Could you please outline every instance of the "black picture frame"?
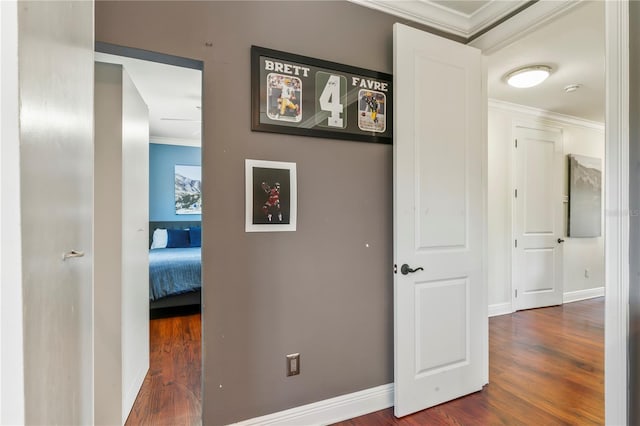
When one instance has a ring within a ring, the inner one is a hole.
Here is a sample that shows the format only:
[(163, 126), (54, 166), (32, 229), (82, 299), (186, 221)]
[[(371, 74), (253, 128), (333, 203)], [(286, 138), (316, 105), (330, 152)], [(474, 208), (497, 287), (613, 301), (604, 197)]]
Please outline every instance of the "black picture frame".
[(386, 144), (393, 144), (393, 75), (257, 46), (251, 46), (252, 131), (256, 131)]

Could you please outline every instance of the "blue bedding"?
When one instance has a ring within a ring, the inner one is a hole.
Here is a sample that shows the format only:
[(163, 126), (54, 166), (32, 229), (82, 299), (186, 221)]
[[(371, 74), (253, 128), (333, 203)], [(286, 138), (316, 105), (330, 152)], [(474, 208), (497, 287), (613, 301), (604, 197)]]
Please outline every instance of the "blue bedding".
[(167, 248), (150, 250), (149, 257), (150, 300), (153, 301), (165, 297), (193, 291), (200, 290), (201, 286), (201, 247), (191, 247), (189, 248)]

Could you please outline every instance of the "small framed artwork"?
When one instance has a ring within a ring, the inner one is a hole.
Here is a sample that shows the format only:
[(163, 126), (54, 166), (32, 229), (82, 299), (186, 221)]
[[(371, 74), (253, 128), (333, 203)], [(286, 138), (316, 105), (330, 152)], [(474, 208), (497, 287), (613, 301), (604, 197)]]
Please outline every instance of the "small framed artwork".
[(202, 207), (201, 186), (201, 166), (183, 165), (175, 165), (175, 169), (174, 173), (175, 179), (174, 189), (175, 199), (175, 211), (177, 215), (192, 214), (201, 214)]
[(297, 186), (296, 163), (245, 159), (245, 186), (246, 197), (245, 218), (245, 232), (264, 232), (295, 231), (297, 220)]

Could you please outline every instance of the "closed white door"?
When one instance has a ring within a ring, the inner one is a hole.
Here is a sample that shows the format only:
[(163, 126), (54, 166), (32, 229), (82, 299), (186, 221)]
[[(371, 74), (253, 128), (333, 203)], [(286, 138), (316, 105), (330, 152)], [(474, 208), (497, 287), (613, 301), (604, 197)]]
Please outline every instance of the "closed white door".
[(515, 172), (514, 207), (513, 277), (515, 309), (520, 310), (562, 304), (563, 298), (562, 271), (562, 243), (564, 238), (562, 227), (562, 158), (562, 135), (560, 131), (536, 129), (517, 126), (515, 130)]
[(93, 153), (93, 87), (94, 7), (92, 2), (58, 1), (54, 2), (18, 2), (18, 42), (20, 109), (20, 174), (24, 347), (24, 381), (25, 423), (31, 425), (93, 425), (93, 306), (92, 273)]
[(479, 50), (395, 23), (394, 28), (394, 89), (395, 93), (394, 176), (394, 259), (397, 266), (394, 283), (395, 377), (395, 415), (399, 417), (480, 390), (487, 380), (487, 318), (486, 285), (483, 273), (484, 240), (483, 233), (485, 218), (483, 203), (485, 188), (482, 167), (485, 162), (485, 128), (487, 99), (483, 87), (482, 58)]

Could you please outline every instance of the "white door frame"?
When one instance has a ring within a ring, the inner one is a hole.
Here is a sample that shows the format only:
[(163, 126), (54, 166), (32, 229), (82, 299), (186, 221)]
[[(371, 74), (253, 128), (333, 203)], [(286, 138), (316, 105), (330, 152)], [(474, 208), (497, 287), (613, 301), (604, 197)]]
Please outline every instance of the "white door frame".
[[(605, 424), (620, 425), (627, 423), (627, 391), (628, 385), (627, 370), (629, 279), (629, 106), (629, 7), (628, 0), (605, 1), (606, 73), (605, 183), (605, 418)], [(538, 2), (475, 40), (470, 44), (482, 49), (485, 54), (494, 52), (536, 29), (542, 24), (580, 3), (574, 0), (564, 0), (551, 2)]]
[(0, 121), (1, 125), (0, 164), (0, 205), (13, 207), (0, 209), (0, 319), (0, 424), (24, 424), (25, 414), (24, 375), (22, 277), (21, 221), (20, 198), (20, 166), (18, 67), (18, 6), (16, 0), (0, 2), (0, 94)]
[(605, 1), (606, 21), (606, 87), (605, 166), (605, 377), (605, 424), (627, 424), (627, 393), (628, 385), (627, 370), (629, 279), (629, 116), (629, 1)]

